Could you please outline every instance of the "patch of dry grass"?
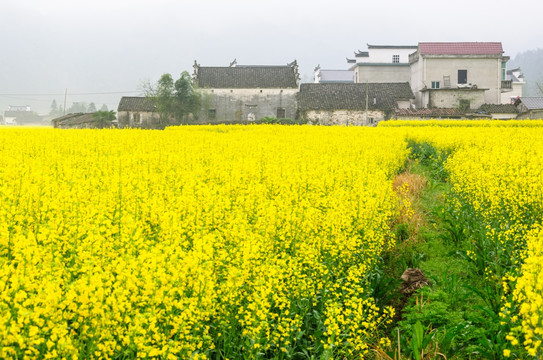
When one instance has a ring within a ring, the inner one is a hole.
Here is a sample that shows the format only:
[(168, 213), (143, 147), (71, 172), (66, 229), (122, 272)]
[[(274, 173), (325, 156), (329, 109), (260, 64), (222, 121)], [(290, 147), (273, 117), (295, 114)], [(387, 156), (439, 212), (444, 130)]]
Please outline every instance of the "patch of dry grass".
[(426, 221), (426, 217), (424, 213), (419, 210), (418, 206), (414, 206), (418, 201), (422, 191), (427, 187), (427, 179), (423, 176), (413, 173), (408, 169), (406, 172), (399, 174), (394, 178), (393, 187), (399, 198), (400, 206), (400, 214), (395, 223), (408, 225), (409, 236), (407, 240), (411, 242), (416, 240), (420, 227), (424, 225)]

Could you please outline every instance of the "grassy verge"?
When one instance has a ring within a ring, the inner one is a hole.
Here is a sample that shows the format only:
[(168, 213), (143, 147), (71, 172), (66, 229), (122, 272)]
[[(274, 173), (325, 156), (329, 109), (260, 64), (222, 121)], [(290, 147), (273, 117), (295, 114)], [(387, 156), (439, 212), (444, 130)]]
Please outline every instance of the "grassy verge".
[[(396, 342), (389, 351), (379, 351), (383, 358), (402, 359), (433, 359), (437, 358), (456, 359), (500, 359), (505, 343), (505, 329), (500, 325), (499, 312), (501, 295), (498, 282), (494, 286), (483, 279), (479, 270), (466, 255), (472, 246), (472, 239), (480, 230), (473, 215), (467, 207), (459, 210), (451, 205), (453, 197), (444, 166), (448, 152), (439, 152), (430, 145), (411, 143), (412, 155), (404, 173), (398, 175), (396, 188), (400, 195), (407, 198), (412, 210), (410, 214), (394, 225), (398, 242), (396, 249), (385, 256), (384, 274), (386, 279), (399, 279), (406, 268), (420, 268), (430, 283), (409, 296), (399, 293), (397, 280), (387, 282), (396, 286), (395, 296), (390, 296), (385, 300), (397, 310), (395, 325), (390, 329)], [(409, 192), (413, 187), (419, 190)]]

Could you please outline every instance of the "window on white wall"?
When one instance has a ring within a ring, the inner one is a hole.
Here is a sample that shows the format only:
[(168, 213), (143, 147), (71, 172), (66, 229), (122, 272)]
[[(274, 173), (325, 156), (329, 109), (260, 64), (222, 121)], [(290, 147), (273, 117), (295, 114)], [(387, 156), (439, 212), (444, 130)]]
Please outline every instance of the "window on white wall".
[(438, 81), (432, 81), (431, 84), (431, 88), (434, 89), (439, 89), (440, 87), (440, 82)]
[(458, 70), (458, 84), (466, 84), (468, 83), (467, 78), (467, 70)]
[(392, 62), (395, 63), (399, 63), (400, 61), (400, 55), (393, 55), (392, 58)]

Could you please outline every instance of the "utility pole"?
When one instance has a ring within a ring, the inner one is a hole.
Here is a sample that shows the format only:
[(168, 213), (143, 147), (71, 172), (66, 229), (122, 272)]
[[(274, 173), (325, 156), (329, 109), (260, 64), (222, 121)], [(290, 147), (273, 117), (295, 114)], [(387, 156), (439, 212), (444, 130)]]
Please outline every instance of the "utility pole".
[(65, 91), (64, 106), (63, 115), (66, 115), (66, 103), (67, 93), (67, 89), (66, 87)]
[(368, 123), (368, 96), (369, 98), (368, 91), (369, 85), (367, 79), (366, 84), (366, 96), (365, 116), (365, 124), (367, 127)]

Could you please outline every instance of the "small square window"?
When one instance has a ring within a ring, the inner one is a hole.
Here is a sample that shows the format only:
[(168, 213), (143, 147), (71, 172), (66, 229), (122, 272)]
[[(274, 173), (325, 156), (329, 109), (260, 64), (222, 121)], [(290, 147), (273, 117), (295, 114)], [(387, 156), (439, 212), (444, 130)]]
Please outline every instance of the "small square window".
[(211, 120), (215, 120), (216, 118), (216, 109), (209, 109), (208, 112), (208, 119)]
[(285, 118), (286, 116), (286, 110), (283, 108), (277, 108), (276, 113), (276, 118), (281, 119), (281, 118)]
[(392, 58), (392, 62), (395, 63), (399, 63), (400, 61), (400, 55), (393, 55)]
[(434, 89), (439, 89), (440, 87), (440, 82), (438, 81), (432, 81), (431, 84), (431, 88)]

